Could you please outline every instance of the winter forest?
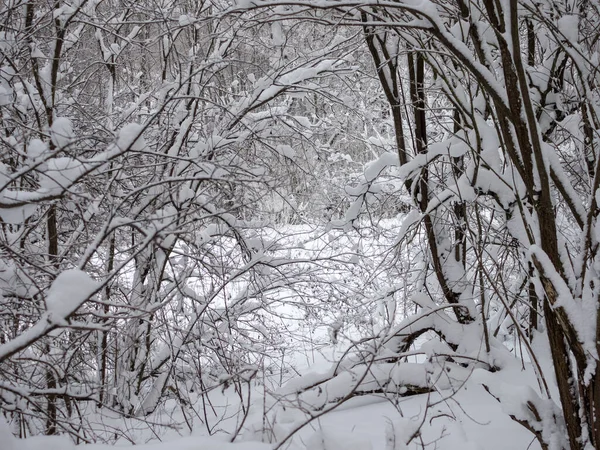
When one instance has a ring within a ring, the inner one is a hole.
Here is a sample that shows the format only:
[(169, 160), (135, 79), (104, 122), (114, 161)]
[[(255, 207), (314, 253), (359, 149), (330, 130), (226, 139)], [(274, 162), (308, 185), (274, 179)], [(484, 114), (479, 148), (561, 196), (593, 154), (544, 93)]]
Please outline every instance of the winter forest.
[(0, 0), (0, 449), (5, 450), (105, 450), (136, 445), (139, 450), (600, 450), (600, 1), (586, 0)]

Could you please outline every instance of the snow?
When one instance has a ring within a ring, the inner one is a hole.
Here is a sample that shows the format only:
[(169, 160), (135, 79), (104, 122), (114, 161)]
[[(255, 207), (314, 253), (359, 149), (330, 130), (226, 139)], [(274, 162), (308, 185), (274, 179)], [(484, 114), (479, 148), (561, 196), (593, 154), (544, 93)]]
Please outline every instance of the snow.
[[(137, 450), (167, 450), (175, 448), (181, 450), (272, 450), (271, 446), (266, 444), (254, 442), (231, 443), (221, 440), (195, 436), (183, 438), (166, 443), (154, 443), (138, 445), (130, 448)], [(62, 437), (36, 437), (23, 440), (14, 440), (18, 445), (19, 450), (112, 450), (116, 448), (124, 448), (121, 446), (115, 447), (110, 445), (96, 444), (85, 444), (77, 446), (70, 442), (68, 438)], [(10, 448), (5, 450), (14, 450)]]
[(368, 438), (364, 437), (358, 437), (355, 435), (343, 432), (320, 428), (306, 441), (306, 447), (315, 450), (373, 450), (372, 444)]
[(281, 22), (276, 21), (272, 22), (271, 27), (272, 41), (274, 46), (280, 46), (284, 44), (285, 42), (285, 37), (283, 33)]
[[(517, 412), (522, 411), (518, 399), (519, 395), (527, 395), (523, 399), (534, 399), (538, 396), (529, 388), (516, 389), (513, 396), (515, 403), (505, 408), (486, 392), (479, 382), (473, 379), (466, 382), (462, 388), (456, 391), (443, 391), (389, 401), (380, 396), (374, 395), (352, 399), (342, 406), (314, 420), (300, 430), (282, 449), (297, 450), (389, 450), (394, 449), (421, 450), (420, 439), (414, 439), (415, 433), (419, 430), (425, 443), (436, 441), (437, 450), (505, 450), (509, 448), (539, 450), (539, 444), (532, 439), (531, 433), (510, 419), (504, 411)], [(292, 431), (311, 417), (301, 413), (277, 414), (272, 443), (263, 443), (250, 440), (260, 438), (260, 432), (250, 432), (238, 438), (235, 443), (228, 442), (229, 437), (225, 435), (211, 437), (198, 435), (165, 438), (163, 442), (139, 443), (131, 450), (169, 450), (175, 448), (179, 450), (271, 450)], [(66, 437), (38, 437), (24, 440), (14, 440), (20, 450), (111, 450), (124, 447), (99, 444), (83, 444), (75, 447)], [(530, 373), (516, 370), (503, 378), (508, 381), (513, 379), (530, 380)], [(484, 381), (491, 386), (495, 381), (488, 378)], [(255, 403), (257, 407), (262, 403), (258, 397)], [(246, 428), (249, 432), (253, 425), (248, 423)], [(255, 420), (263, 421), (259, 414)]]
[(560, 32), (571, 43), (577, 43), (578, 41), (579, 21), (579, 17), (576, 15), (564, 15), (558, 19), (558, 28)]
[(0, 106), (6, 106), (10, 104), (11, 102), (11, 96), (8, 90), (2, 86), (0, 84)]
[(296, 156), (296, 153), (294, 149), (289, 145), (278, 145), (276, 148), (277, 153), (287, 158), (292, 159)]
[(78, 269), (70, 269), (60, 273), (56, 278), (49, 289), (45, 300), (47, 311), (55, 317), (66, 318), (74, 312), (100, 288), (100, 284), (94, 280), (86, 273)]
[(27, 157), (33, 160), (44, 155), (44, 154), (48, 152), (48, 146), (44, 142), (39, 139), (32, 139), (29, 144), (27, 151)]
[(27, 205), (12, 207), (0, 207), (0, 217), (2, 221), (8, 224), (22, 224), (29, 218), (37, 211), (37, 205), (33, 204), (25, 204)]
[[(419, 449), (420, 439), (412, 439), (419, 429), (425, 442), (435, 442), (439, 450), (475, 449), (480, 450), (498, 450), (527, 448), (533, 439), (529, 432), (509, 419), (505, 411), (522, 411), (515, 395), (506, 406), (500, 404), (482, 388), (481, 383), (493, 384), (489, 379), (470, 377), (473, 369), (445, 363), (437, 354), (450, 351), (436, 340), (421, 348), (427, 355), (409, 356), (410, 362), (393, 363), (383, 362), (367, 368), (355, 359), (339, 365), (313, 359), (299, 370), (303, 376), (294, 378), (280, 390), (268, 391), (259, 383), (252, 385), (251, 410), (247, 421), (234, 444), (228, 442), (239, 423), (232, 390), (214, 391), (211, 400), (222, 417), (232, 417), (219, 425), (223, 432), (212, 437), (204, 436), (203, 425), (197, 421), (190, 437), (186, 428), (171, 432), (158, 443), (150, 430), (136, 431), (134, 450), (206, 449), (255, 450), (272, 449), (292, 431), (314, 417), (318, 407), (333, 408), (304, 426), (282, 449), (296, 450), (329, 449)], [(418, 292), (411, 298), (421, 310), (417, 317), (403, 321), (388, 334), (400, 337), (421, 328), (436, 327), (452, 341), (463, 339), (459, 352), (483, 359), (478, 325), (466, 329), (457, 323), (424, 292)], [(48, 319), (64, 317), (101, 286), (83, 271), (72, 269), (59, 274), (48, 293)], [(74, 446), (67, 437), (39, 437), (15, 441), (20, 450), (113, 450), (115, 446), (100, 444)], [(535, 382), (530, 365), (525, 363), (526, 371), (520, 371), (521, 366), (510, 354), (517, 369), (506, 363), (498, 373), (498, 380), (524, 387), (518, 389), (534, 399)], [(148, 421), (174, 424), (183, 419), (165, 408), (150, 417)], [(328, 402), (346, 394), (364, 376), (364, 384), (357, 390), (361, 395), (347, 401), (339, 407)], [(428, 394), (401, 397), (410, 386), (428, 386), (429, 381), (435, 390)], [(267, 421), (272, 419), (272, 432), (263, 433), (263, 403), (270, 412)], [(97, 412), (89, 410), (86, 417), (108, 427), (114, 426), (106, 418), (92, 419)], [(368, 390), (387, 386), (389, 396), (369, 395)], [(263, 249), (266, 241), (251, 237), (247, 242)], [(40, 333), (49, 321), (44, 319), (31, 333)], [(378, 355), (392, 358), (398, 355), (388, 349)], [(152, 362), (151, 367), (157, 367), (162, 359), (157, 351), (156, 357), (159, 362)], [(419, 219), (419, 215), (406, 218), (408, 224)], [(140, 397), (136, 406), (153, 399)], [(304, 389), (317, 383), (321, 383), (321, 392), (316, 388)], [(339, 357), (330, 346), (323, 351)], [(269, 443), (250, 442), (264, 437)], [(335, 244), (331, 231), (327, 243)], [(538, 444), (534, 441), (530, 449), (539, 450)], [(214, 227), (208, 231), (211, 235), (219, 230)], [(179, 342), (173, 342), (174, 348), (179, 348)], [(169, 355), (169, 347), (165, 347), (165, 355)], [(121, 447), (127, 443), (120, 441), (117, 446)], [(62, 302), (65, 297), (73, 301)], [(417, 355), (416, 351), (406, 355)]]
[[(482, 54), (497, 63), (497, 37), (475, 7), (467, 21), (449, 23), (437, 4), (427, 0), (365, 1), (382, 12), (379, 21), (410, 13), (419, 18), (407, 25), (436, 30), (436, 38), (456, 60), (442, 89), (452, 90), (466, 114), (465, 131), (452, 133), (448, 102), (437, 103), (437, 91), (431, 91), (429, 148), (399, 168), (389, 114), (363, 110), (382, 107), (374, 88), (363, 74), (364, 62), (347, 34), (335, 32), (326, 47), (318, 51), (300, 44), (282, 48), (301, 23), (277, 20), (282, 16), (303, 17), (313, 5), (323, 9), (317, 14), (341, 11), (339, 1), (302, 1), (273, 8), (256, 37), (251, 24), (239, 35), (249, 39), (238, 48), (238, 27), (244, 17), (215, 21), (215, 34), (195, 33), (200, 41), (188, 47), (185, 27), (204, 24), (207, 9), (174, 6), (157, 11), (171, 33), (135, 39), (148, 22), (132, 27), (117, 16), (96, 32), (100, 50), (95, 60), (154, 48), (174, 49), (184, 65), (161, 86), (153, 85), (154, 69), (145, 78), (116, 66), (132, 82), (104, 99), (106, 123), (95, 124), (116, 136), (104, 149), (102, 136), (85, 136), (92, 128), (77, 119), (77, 137), (71, 119), (55, 116), (47, 135), (31, 129), (4, 139), (21, 167), (0, 167), (3, 233), (10, 245), (23, 244), (25, 258), (17, 264), (31, 265), (31, 277), (1, 260), (0, 279), (8, 303), (33, 305), (10, 341), (1, 330), (0, 361), (12, 356), (26, 361), (45, 344), (55, 347), (42, 358), (49, 365), (59, 349), (59, 329), (104, 285), (92, 279), (107, 270), (115, 272), (109, 315), (100, 308), (88, 308), (95, 316), (76, 316), (85, 332), (63, 333), (87, 339), (85, 355), (94, 354), (97, 327), (111, 326), (111, 394), (140, 417), (124, 417), (117, 412), (81, 401), (82, 434), (123, 447), (120, 433), (144, 450), (241, 449), (284, 449), (361, 450), (436, 448), (443, 450), (539, 449), (530, 432), (509, 419), (510, 415), (542, 430), (552, 449), (566, 446), (554, 385), (544, 391), (537, 384), (542, 371), (554, 376), (547, 358), (534, 370), (527, 349), (547, 355), (549, 345), (541, 331), (530, 346), (512, 331), (517, 321), (501, 303), (515, 300), (517, 317), (526, 321), (518, 286), (528, 282), (526, 264), (531, 261), (559, 293), (553, 308), (563, 308), (589, 358), (586, 370), (573, 371), (586, 384), (596, 366), (597, 262), (581, 260), (588, 277), (580, 281), (567, 255), (581, 244), (567, 226), (561, 225), (561, 259), (567, 269), (557, 269), (538, 246), (531, 246), (524, 230), (535, 229), (535, 207), (522, 206), (524, 187), (507, 156), (498, 150), (511, 136), (492, 126), (493, 116), (508, 106), (501, 68), (474, 56), (467, 29), (480, 32)], [(344, 215), (337, 210), (329, 228), (307, 232), (254, 231), (273, 217), (249, 211), (254, 194), (272, 186), (290, 188), (294, 196), (276, 193), (298, 211), (311, 200), (309, 189), (279, 169), (298, 166), (310, 174), (312, 166), (303, 164), (314, 149), (327, 151), (332, 172), (343, 158), (355, 181), (345, 192), (319, 192), (328, 202), (349, 205)], [(17, 108), (24, 119), (44, 101), (55, 114), (69, 114), (79, 94), (76, 88), (54, 93), (52, 61), (39, 60), (34, 84), (25, 86), (27, 76), (0, 79), (0, 104), (13, 104), (3, 116), (12, 121)], [(543, 143), (545, 160), (573, 199), (575, 213), (587, 218), (586, 175), (575, 185), (565, 166), (577, 170), (580, 145), (572, 135), (559, 151)], [(435, 279), (421, 221), (431, 217), (445, 277), (475, 320), (466, 324), (457, 320)], [(115, 446), (100, 444), (75, 446), (67, 436), (16, 440), (0, 416), (0, 448), (37, 450), (109, 450)], [(58, 273), (50, 287), (43, 211), (53, 201), (61, 207), (61, 265), (74, 268)], [(203, 351), (219, 345), (217, 366), (232, 362), (238, 366), (210, 375), (178, 371), (192, 359), (201, 367), (209, 356), (177, 358), (191, 341)], [(452, 207), (457, 201), (478, 202), (479, 209), (469, 209), (467, 268), (451, 257), (458, 237)], [(415, 203), (398, 178), (410, 179), (431, 165), (428, 209), (407, 206)], [(231, 74), (226, 48), (235, 56), (247, 43), (262, 42), (254, 62), (269, 48), (273, 67), (248, 64), (257, 75), (236, 68), (247, 61), (234, 59)], [(565, 14), (555, 22), (580, 71), (591, 70), (577, 54), (578, 16)], [(147, 353), (119, 337), (120, 326), (132, 323), (134, 331), (157, 324), (146, 336)], [(276, 360), (260, 339), (271, 332), (285, 369), (277, 380), (262, 368)], [(78, 68), (67, 51), (83, 33), (67, 34), (58, 80)], [(378, 45), (388, 45), (392, 56), (405, 55), (402, 39), (382, 29)], [(550, 70), (529, 69), (532, 91), (548, 88)], [(116, 240), (115, 264), (127, 270), (106, 269), (107, 229)], [(76, 200), (99, 202), (79, 221), (70, 221)], [(330, 115), (357, 91), (366, 105), (353, 104), (347, 117)], [(581, 133), (581, 116), (575, 110), (557, 133)], [(132, 362), (145, 368), (137, 377), (133, 367), (118, 368), (118, 357), (134, 348)], [(59, 25), (77, 11), (72, 1), (53, 10)], [(345, 95), (335, 91), (347, 72), (361, 80)], [(205, 377), (216, 380), (202, 396), (185, 386)], [(489, 270), (500, 292), (473, 286)], [(552, 93), (546, 99), (573, 111), (581, 104)], [(243, 159), (250, 154), (271, 159), (269, 167), (249, 167)], [(466, 169), (459, 178), (452, 177), (451, 158), (463, 157)], [(548, 131), (553, 113), (545, 112), (531, 130)], [(324, 80), (333, 87), (322, 103), (312, 99)], [(567, 70), (567, 86), (593, 77)], [(146, 152), (132, 170), (126, 153)], [(269, 6), (272, 1), (237, 1), (238, 6)], [(376, 156), (360, 169), (362, 147)], [(189, 93), (184, 93), (180, 81), (193, 71)], [(103, 192), (101, 183), (115, 175), (116, 187)], [(499, 337), (483, 334), (488, 316)], [(474, 79), (451, 79), (464, 66)], [(600, 236), (600, 222), (591, 222), (592, 241)], [(2, 31), (0, 47), (18, 44)], [(91, 378), (98, 370), (93, 356), (88, 365)], [(540, 58), (551, 54), (539, 38)], [(299, 141), (285, 134), (304, 128)], [(191, 399), (170, 398), (177, 388)], [(104, 43), (104, 31), (117, 39), (119, 43)], [(75, 18), (69, 29), (90, 25)], [(74, 352), (79, 341), (60, 342)], [(111, 167), (104, 162), (115, 156), (124, 157)], [(31, 57), (45, 58), (33, 43)], [(364, 130), (350, 128), (364, 116)], [(140, 280), (128, 291), (132, 271)], [(530, 281), (543, 294), (539, 275)], [(239, 410), (247, 394), (248, 416)], [(249, 335), (236, 341), (237, 326)], [(226, 70), (227, 85), (221, 86), (220, 70)], [(380, 198), (386, 219), (377, 217)], [(238, 383), (238, 391), (217, 382)], [(341, 17), (348, 22), (357, 17), (355, 12)], [(137, 185), (139, 179), (151, 179), (148, 186)], [(136, 377), (144, 385), (134, 394)], [(442, 53), (431, 53), (432, 66)], [(91, 173), (91, 183), (77, 183)], [(469, 226), (483, 218), (483, 228)], [(473, 247), (491, 241), (493, 248)], [(347, 130), (329, 139), (332, 130)], [(52, 55), (52, 42), (42, 48)], [(27, 385), (25, 372), (17, 382)], [(229, 208), (229, 191), (236, 195)], [(152, 299), (143, 306), (142, 294)], [(39, 257), (27, 260), (33, 249)], [(27, 174), (28, 184), (17, 183)]]
[(146, 145), (142, 135), (143, 130), (142, 126), (136, 123), (131, 123), (126, 125), (121, 128), (118, 134), (117, 142), (117, 146), (122, 150), (130, 149), (136, 151), (140, 151), (144, 149)]
[(34, 58), (46, 58), (46, 57), (40, 49), (36, 46), (34, 46), (33, 50), (32, 48), (31, 57)]
[(183, 27), (184, 26), (190, 25), (194, 23), (194, 19), (191, 17), (185, 14), (183, 14), (179, 17), (178, 21), (179, 25)]
[(41, 189), (50, 194), (59, 194), (68, 189), (86, 172), (86, 166), (74, 159), (69, 157), (59, 157), (48, 160), (46, 164), (46, 168), (42, 173), (40, 177), (40, 185)]
[(63, 149), (69, 145), (73, 141), (74, 137), (73, 127), (71, 122), (68, 118), (62, 117), (58, 117), (54, 119), (54, 120), (52, 125), (50, 129), (50, 134), (52, 143), (59, 149)]
[[(333, 445), (344, 443), (343, 449), (371, 448), (375, 450), (405, 449), (410, 450), (422, 449), (419, 439), (412, 439), (411, 444), (406, 444), (419, 429), (425, 443), (436, 442), (434, 448), (441, 450), (504, 450), (508, 448), (538, 450), (539, 446), (528, 431), (511, 420), (504, 412), (501, 405), (476, 382), (468, 381), (457, 391), (442, 391), (426, 395), (419, 395), (390, 401), (378, 396), (367, 396), (351, 400), (341, 407), (320, 418), (317, 424), (310, 425), (301, 430), (293, 440), (291, 448), (312, 450), (317, 443), (324, 441)], [(523, 378), (523, 374), (514, 374)], [(429, 414), (424, 421), (424, 414)], [(395, 446), (390, 445), (395, 440)]]
[(11, 431), (3, 416), (4, 415), (0, 415), (0, 442), (2, 442), (2, 450), (16, 450), (19, 443), (19, 441), (13, 436)]
[(376, 160), (368, 164), (365, 168), (365, 178), (367, 182), (371, 182), (376, 179), (385, 168), (390, 167), (396, 166), (399, 164), (398, 159), (398, 154), (394, 152), (387, 152), (382, 155)]

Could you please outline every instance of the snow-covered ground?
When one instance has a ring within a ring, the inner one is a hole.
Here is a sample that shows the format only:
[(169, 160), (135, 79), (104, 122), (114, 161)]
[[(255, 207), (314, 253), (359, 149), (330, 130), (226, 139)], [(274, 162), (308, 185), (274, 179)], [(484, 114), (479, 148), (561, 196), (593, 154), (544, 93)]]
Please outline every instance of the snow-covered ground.
[[(465, 387), (454, 395), (437, 394), (416, 396), (400, 400), (397, 405), (392, 401), (375, 397), (366, 397), (354, 400), (336, 410), (310, 423), (295, 436), (292, 442), (281, 448), (321, 450), (359, 450), (418, 449), (422, 447), (443, 450), (473, 450), (540, 449), (539, 445), (530, 433), (503, 413), (500, 406), (483, 388), (468, 382)], [(273, 448), (274, 444), (241, 441), (231, 444), (220, 437), (194, 436), (180, 438), (172, 437), (164, 442), (156, 442), (135, 446), (139, 450), (228, 450), (264, 450)], [(112, 450), (113, 446), (97, 444), (74, 446), (67, 437), (36, 437), (24, 440), (15, 440), (2, 450)], [(415, 436), (409, 446), (403, 446), (420, 426), (421, 433)], [(429, 414), (422, 420), (429, 403)]]
[[(260, 386), (254, 384), (250, 412), (243, 426), (239, 427), (242, 416), (231, 413), (237, 410), (239, 403), (233, 389), (212, 392), (210, 398), (216, 414), (211, 428), (196, 420), (191, 432), (181, 426), (178, 430), (165, 427), (161, 434), (157, 435), (140, 425), (130, 421), (128, 425), (138, 450), (264, 450), (277, 448), (295, 450), (399, 450), (403, 449), (472, 450), (540, 449), (539, 445), (531, 433), (508, 417), (511, 411), (503, 411), (501, 405), (481, 386), (482, 376), (476, 371), (456, 392), (450, 390), (405, 397), (384, 397), (380, 395), (368, 395), (352, 398), (326, 414), (317, 413), (312, 417), (293, 409), (284, 409), (273, 403), (280, 410), (270, 416), (269, 433), (263, 433), (265, 442), (259, 442), (261, 438), (262, 413), (265, 402)], [(41, 436), (20, 440), (12, 437), (7, 427), (0, 426), (1, 450), (107, 450), (130, 446), (131, 442), (124, 439), (118, 440), (115, 445), (99, 444), (74, 445), (68, 437), (53, 437)], [(535, 379), (528, 367), (515, 364), (499, 373), (484, 375), (508, 386), (528, 386), (535, 389)], [(171, 415), (164, 410), (150, 420), (167, 424), (180, 424), (184, 421), (180, 414)], [(102, 422), (108, 431), (119, 424), (123, 427), (123, 418), (89, 417)], [(304, 370), (320, 370), (328, 365), (327, 358), (322, 356), (313, 360), (313, 364)], [(242, 429), (232, 444), (231, 433), (238, 428)], [(297, 429), (293, 437), (278, 447), (290, 433)], [(210, 437), (207, 428), (215, 433)]]
[[(290, 389), (290, 385), (301, 383), (299, 375), (316, 379), (329, 372), (333, 364), (343, 358), (350, 343), (348, 335), (358, 333), (356, 324), (345, 323), (337, 344), (331, 342), (330, 330), (335, 327), (336, 311), (325, 312), (319, 322), (308, 325), (297, 319), (298, 310), (275, 297), (273, 311), (284, 311), (287, 318), (282, 324), (301, 338), (302, 344), (289, 345), (295, 351), (281, 356), (281, 365), (294, 369), (285, 372), (260, 375), (248, 381), (242, 381), (242, 401), (249, 406), (247, 414), (241, 412), (240, 395), (232, 388), (217, 387), (203, 396), (190, 394), (191, 404), (184, 412), (175, 399), (167, 400), (164, 406), (145, 419), (123, 418), (118, 412), (98, 411), (91, 402), (83, 414), (88, 426), (101, 440), (112, 444), (75, 444), (66, 436), (53, 437), (41, 436), (20, 440), (12, 437), (8, 427), (0, 423), (0, 450), (110, 450), (135, 444), (139, 450), (261, 450), (265, 449), (316, 450), (397, 450), (406, 449), (471, 450), (540, 449), (532, 434), (509, 417), (513, 410), (503, 410), (500, 404), (482, 385), (482, 379), (495, 384), (537, 391), (537, 383), (526, 357), (520, 354), (499, 372), (491, 373), (476, 369), (450, 389), (441, 383), (433, 393), (402, 397), (378, 394), (356, 396), (338, 405), (329, 402), (324, 409), (306, 410)], [(283, 235), (292, 235), (292, 245), (286, 242), (283, 248), (293, 248), (282, 257), (309, 259), (316, 251), (322, 256), (339, 253), (350, 259), (360, 255), (362, 245), (379, 258), (385, 257), (377, 248), (386, 248), (384, 230), (402, 225), (399, 220), (381, 224), (382, 235), (352, 238), (338, 232), (296, 227)], [(377, 297), (377, 275), (386, 281), (388, 273), (371, 271), (367, 269), (371, 296)], [(380, 323), (370, 324), (375, 330), (385, 326), (385, 291), (379, 301), (383, 310), (374, 319)], [(406, 365), (424, 371), (425, 355), (409, 356)], [(521, 347), (506, 341), (506, 358), (509, 350), (519, 352)], [(54, 305), (51, 288), (49, 310), (59, 314), (58, 305)], [(274, 232), (261, 240), (271, 242), (281, 238)], [(328, 274), (334, 282), (340, 277), (334, 266)], [(398, 321), (407, 313), (399, 308), (394, 310)], [(58, 278), (70, 276), (81, 276), (79, 272), (71, 271)], [(416, 347), (431, 337), (424, 335), (416, 342)], [(271, 357), (268, 362), (277, 363), (277, 357)], [(96, 285), (87, 283), (92, 291)], [(540, 355), (547, 353), (542, 347)]]

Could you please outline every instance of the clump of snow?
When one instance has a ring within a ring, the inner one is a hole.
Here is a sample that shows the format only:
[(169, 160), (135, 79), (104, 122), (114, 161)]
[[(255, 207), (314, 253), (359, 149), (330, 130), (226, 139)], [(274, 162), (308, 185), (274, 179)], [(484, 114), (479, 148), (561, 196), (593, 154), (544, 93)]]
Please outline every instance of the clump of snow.
[(47, 167), (40, 180), (40, 187), (50, 193), (54, 193), (58, 194), (66, 190), (70, 187), (85, 173), (86, 167), (81, 163), (73, 158), (65, 157), (53, 158), (47, 162)]
[(285, 37), (282, 29), (281, 22), (276, 21), (272, 22), (271, 27), (272, 41), (274, 46), (280, 46), (284, 44), (285, 42)]
[(73, 141), (74, 135), (71, 121), (69, 119), (62, 117), (57, 117), (54, 121), (50, 129), (50, 133), (52, 142), (58, 149), (63, 149)]
[(80, 307), (99, 287), (99, 283), (94, 280), (86, 273), (78, 269), (69, 269), (59, 274), (52, 284), (48, 292), (46, 299), (46, 307), (49, 312), (60, 317), (66, 318)]
[(37, 209), (37, 204), (26, 204), (26, 205), (14, 207), (6, 208), (0, 208), (0, 217), (3, 222), (9, 224), (22, 224), (30, 217), (34, 214)]
[(11, 103), (11, 97), (9, 91), (2, 86), (0, 84), (0, 106), (5, 106)]
[(27, 151), (27, 156), (31, 159), (35, 159), (41, 156), (48, 151), (48, 146), (44, 142), (39, 139), (32, 139), (29, 144)]
[(184, 186), (182, 186), (179, 192), (178, 199), (180, 203), (182, 203), (189, 200), (194, 198), (196, 194), (195, 191), (185, 184)]
[(144, 149), (146, 145), (142, 135), (143, 128), (140, 124), (134, 123), (130, 123), (121, 128), (119, 132), (117, 141), (117, 145), (121, 150), (125, 150), (130, 149), (136, 151), (140, 151)]
[(36, 46), (34, 46), (31, 52), (31, 58), (46, 58), (46, 57), (42, 51)]
[(257, 4), (255, 1), (251, 0), (236, 0), (236, 5), (240, 8), (251, 8), (256, 6)]
[(194, 23), (194, 19), (191, 17), (185, 14), (181, 14), (178, 20), (180, 26), (185, 26), (190, 25)]
[(550, 398), (541, 398), (530, 386), (504, 382), (502, 376), (478, 369), (473, 374), (474, 381), (479, 382), (484, 385), (490, 394), (499, 401), (502, 409), (506, 414), (518, 420), (528, 423), (533, 429), (540, 430), (544, 441), (550, 444), (548, 448), (567, 448), (566, 431), (560, 408)]
[(397, 153), (391, 152), (386, 152), (378, 158), (378, 159), (367, 164), (365, 168), (365, 178), (368, 182), (372, 182), (385, 168), (398, 165), (398, 157)]
[(558, 21), (558, 27), (559, 31), (563, 34), (568, 41), (572, 43), (577, 43), (578, 39), (579, 22), (579, 18), (575, 15), (566, 15), (561, 17)]
[(287, 158), (292, 159), (296, 156), (296, 152), (295, 151), (291, 146), (287, 145), (279, 145), (276, 147), (276, 151), (281, 155)]

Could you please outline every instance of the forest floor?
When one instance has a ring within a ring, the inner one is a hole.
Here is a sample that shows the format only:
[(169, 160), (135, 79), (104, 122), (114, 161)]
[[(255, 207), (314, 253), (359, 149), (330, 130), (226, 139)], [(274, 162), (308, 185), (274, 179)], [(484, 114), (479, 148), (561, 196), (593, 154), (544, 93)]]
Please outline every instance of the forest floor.
[[(386, 397), (374, 394), (351, 398), (325, 414), (303, 412), (292, 403), (279, 401), (278, 393), (288, 380), (298, 380), (298, 375), (309, 378), (328, 371), (333, 363), (341, 359), (349, 342), (343, 339), (336, 346), (329, 342), (328, 327), (322, 326), (309, 332), (298, 327), (293, 330), (303, 337), (304, 348), (286, 356), (286, 362), (280, 365), (294, 369), (273, 375), (271, 380), (260, 374), (248, 383), (242, 383), (244, 403), (251, 405), (243, 415), (239, 396), (232, 387), (225, 389), (218, 387), (204, 396), (192, 395), (193, 402), (183, 412), (176, 398), (168, 399), (161, 408), (146, 418), (123, 418), (121, 414), (103, 409), (98, 411), (90, 401), (89, 410), (82, 413), (96, 437), (94, 441), (113, 442), (113, 444), (75, 444), (66, 436), (51, 437), (39, 436), (21, 440), (14, 438), (0, 425), (0, 450), (110, 450), (135, 445), (137, 450), (331, 450), (414, 450), (421, 449), (444, 450), (539, 450), (540, 446), (531, 433), (509, 417), (510, 411), (504, 411), (496, 399), (485, 390), (476, 372), (454, 385), (453, 389), (406, 397)], [(356, 248), (358, 243), (335, 232), (319, 233), (296, 226), (294, 239), (303, 244), (298, 246), (293, 257), (309, 257), (314, 250), (322, 254)], [(530, 365), (515, 357), (510, 367), (492, 375), (500, 384), (538, 390), (536, 380)], [(386, 243), (373, 239), (368, 242), (368, 248), (374, 249)], [(521, 346), (504, 342), (513, 352)], [(421, 357), (412, 362), (423, 362)], [(295, 316), (290, 309), (288, 317)], [(384, 224), (389, 227), (398, 223)], [(297, 430), (290, 439), (285, 439)]]
[[(454, 392), (443, 391), (400, 398), (385, 398), (375, 395), (357, 397), (349, 400), (332, 411), (312, 420), (280, 448), (291, 450), (411, 450), (415, 449), (458, 450), (539, 450), (540, 446), (529, 431), (510, 419), (498, 403), (482, 386), (475, 375)], [(183, 425), (185, 421), (179, 412), (162, 410), (148, 420), (165, 426), (154, 426), (153, 432), (141, 422), (97, 415), (89, 420), (96, 420), (98, 428), (127, 430), (129, 438), (135, 440), (137, 450), (266, 450), (276, 448), (276, 443), (260, 443), (260, 433), (252, 433), (253, 426), (260, 426), (264, 399), (259, 391), (259, 387), (255, 386), (254, 399), (248, 417), (235, 443), (230, 443), (232, 431), (239, 427), (240, 416), (230, 413), (240, 407), (233, 389), (212, 392), (210, 398), (216, 414), (212, 419), (212, 437), (199, 416), (193, 422), (192, 431)], [(9, 441), (8, 447), (0, 446), (4, 450), (110, 450), (130, 446), (131, 442), (121, 438), (114, 445), (100, 444), (75, 445), (66, 437), (51, 437), (40, 436), (27, 439)], [(290, 431), (306, 421), (306, 416), (297, 412), (288, 410), (271, 429), (276, 441), (281, 441)], [(534, 385), (535, 381), (529, 370), (521, 371), (516, 366), (502, 374), (502, 378), (511, 383)], [(314, 363), (310, 370), (319, 370), (325, 363)]]

